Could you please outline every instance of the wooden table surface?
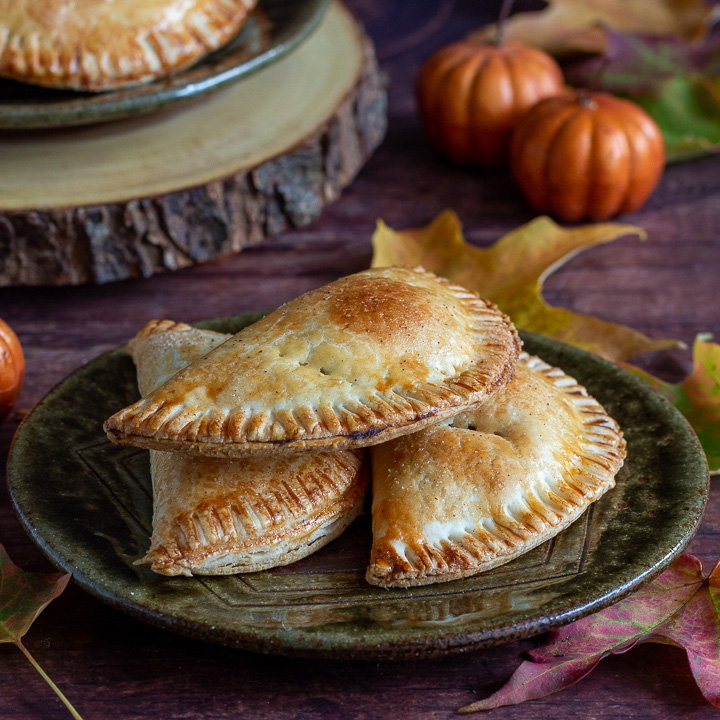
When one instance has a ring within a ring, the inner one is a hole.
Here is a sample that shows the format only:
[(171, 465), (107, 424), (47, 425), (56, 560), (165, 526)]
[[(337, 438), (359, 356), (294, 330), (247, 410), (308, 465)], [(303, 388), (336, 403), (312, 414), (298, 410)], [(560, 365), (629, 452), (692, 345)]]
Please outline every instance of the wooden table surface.
[[(272, 307), (340, 276), (366, 268), (371, 258), (370, 237), (376, 217), (397, 228), (423, 225), (446, 207), (459, 212), (471, 242), (486, 246), (508, 230), (533, 218), (505, 171), (491, 173), (451, 166), (428, 149), (419, 127), (411, 91), (420, 61), (436, 48), (492, 18), (498, 3), (356, 0), (349, 2), (376, 42), (379, 58), (390, 79), (390, 124), (385, 143), (340, 200), (310, 227), (294, 230), (223, 262), (159, 277), (96, 287), (0, 289), (0, 315), (16, 330), (27, 358), (27, 379), (18, 407), (29, 408), (70, 371), (129, 338), (150, 318), (165, 317), (188, 321)], [(72, 585), (39, 618), (25, 639), (28, 647), (85, 718), (275, 718), (451, 718), (457, 708), (495, 690), (519, 664), (521, 653), (537, 641), (529, 640), (461, 656), (413, 662), (373, 663), (290, 659), (260, 656), (194, 641), (154, 628), (114, 610)], [(548, 281), (546, 295), (550, 302), (634, 326), (649, 335), (678, 337), (690, 344), (697, 332), (720, 332), (717, 307), (720, 266), (720, 157), (668, 167), (658, 190), (642, 210), (623, 219), (646, 228), (649, 238), (645, 244), (629, 237), (577, 257)], [(682, 650), (653, 643), (605, 660), (591, 675), (573, 687), (546, 699), (495, 711), (492, 718), (717, 718), (695, 687)], [(0, 646), (0, 718), (51, 719), (69, 717), (53, 693), (13, 645)], [(46, 571), (51, 568), (15, 519), (3, 482), (0, 492), (0, 541), (25, 570)], [(720, 554), (720, 496), (716, 490), (700, 531), (690, 548), (708, 568)], [(689, 353), (676, 351), (642, 359), (642, 365), (674, 381), (690, 368)], [(0, 427), (0, 456), (5, 457), (18, 420), (11, 418)]]

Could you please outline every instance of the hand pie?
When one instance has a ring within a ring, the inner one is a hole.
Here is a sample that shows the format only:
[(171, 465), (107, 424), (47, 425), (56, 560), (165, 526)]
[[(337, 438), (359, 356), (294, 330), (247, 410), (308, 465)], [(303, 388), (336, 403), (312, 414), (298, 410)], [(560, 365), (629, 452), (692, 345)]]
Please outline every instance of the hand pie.
[[(224, 574), (255, 571), (290, 563), (315, 551), (339, 535), (361, 511), (369, 479), (366, 467), (361, 469), (361, 453), (356, 451), (318, 452), (275, 457), (232, 460), (184, 456), (176, 453), (150, 451), (154, 501), (153, 528), (150, 549), (140, 563), (149, 563), (154, 571), (165, 575)], [(192, 361), (226, 340), (229, 336), (166, 321), (154, 321), (146, 326), (128, 345), (136, 365), (140, 392), (147, 392)]]
[(222, 46), (236, 34), (257, 0), (0, 0), (0, 75), (17, 80), (46, 86), (87, 90), (103, 90), (149, 81), (189, 65), (205, 54)]
[(248, 327), (135, 404), (115, 414), (104, 424), (110, 438), (117, 443), (219, 456), (237, 456), (255, 452), (282, 452), (310, 449), (339, 449), (375, 444), (454, 415), (480, 401), (504, 385), (512, 375), (521, 344), (512, 323), (490, 303), (460, 287), (420, 269), (391, 267), (374, 269), (352, 275), (305, 294)]
[(405, 587), (459, 579), (501, 565), (557, 534), (611, 487), (625, 456), (625, 444), (618, 426), (575, 380), (539, 359), (522, 354), (513, 380), (487, 402), (444, 423), (372, 448), (373, 500), (373, 543), (367, 581), (383, 587)]

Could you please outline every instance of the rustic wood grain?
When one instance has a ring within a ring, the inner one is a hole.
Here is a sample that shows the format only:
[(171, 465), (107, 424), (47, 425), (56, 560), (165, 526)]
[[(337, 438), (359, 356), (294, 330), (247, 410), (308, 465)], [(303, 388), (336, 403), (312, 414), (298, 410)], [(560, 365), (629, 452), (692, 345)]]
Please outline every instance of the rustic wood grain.
[[(494, 16), (498, 3), (356, 0), (350, 3), (375, 40), (382, 66), (391, 78), (389, 132), (385, 143), (339, 200), (314, 224), (262, 243), (229, 260), (158, 277), (106, 285), (59, 288), (7, 288), (0, 291), (0, 315), (16, 329), (27, 354), (29, 376), (18, 407), (28, 408), (76, 366), (124, 341), (152, 317), (171, 317), (185, 321), (271, 307), (344, 274), (367, 267), (371, 254), (369, 237), (378, 216), (397, 228), (424, 224), (448, 206), (459, 212), (471, 242), (485, 246), (506, 231), (533, 217), (506, 172), (487, 173), (450, 166), (427, 147), (414, 112), (411, 83), (422, 59), (433, 50)], [(463, 656), (418, 662), (372, 663), (269, 658), (196, 642), (143, 624), (109, 608), (72, 586), (42, 614), (26, 638), (28, 646), (85, 718), (242, 719), (380, 720), (387, 718), (434, 720), (456, 717), (455, 709), (495, 690), (512, 672), (533, 639)], [(720, 270), (720, 157), (668, 167), (658, 190), (643, 209), (622, 219), (647, 229), (647, 243), (628, 238), (582, 253), (548, 281), (546, 297), (554, 303), (629, 324), (655, 337), (674, 336), (690, 343), (697, 332), (720, 332), (717, 307)], [(492, 720), (620, 718), (709, 720), (718, 716), (697, 691), (681, 649), (646, 644), (602, 662), (592, 674), (575, 686), (543, 700), (493, 711)], [(63, 719), (69, 715), (15, 647), (0, 645), (0, 716), (10, 720)], [(14, 518), (4, 486), (0, 491), (0, 539), (17, 563), (30, 570), (51, 569)], [(715, 487), (703, 525), (690, 550), (701, 558), (707, 571), (720, 554), (720, 495)], [(644, 366), (675, 381), (690, 368), (689, 352), (675, 351), (638, 359)], [(0, 425), (0, 458), (5, 456), (17, 421)]]
[[(37, 141), (43, 144), (43, 153), (26, 171), (28, 148), (20, 148), (18, 171), (28, 174), (19, 181), (24, 189), (21, 209), (0, 194), (0, 286), (105, 283), (131, 277), (145, 277), (223, 258), (292, 227), (302, 227), (317, 219), (324, 207), (338, 198), (382, 140), (386, 127), (386, 91), (371, 41), (351, 22), (324, 23), (318, 31), (331, 37), (340, 30), (344, 32), (333, 43), (315, 43), (318, 52), (329, 56), (305, 61), (332, 65), (337, 62), (338, 49), (357, 59), (357, 70), (346, 87), (343, 73), (337, 81), (331, 75), (315, 92), (340, 98), (329, 113), (313, 104), (310, 91), (305, 105), (284, 107), (281, 117), (265, 112), (254, 93), (244, 96), (242, 82), (219, 94), (226, 102), (208, 106), (210, 112), (224, 111), (231, 121), (218, 123), (221, 138), (211, 140), (244, 160), (240, 169), (224, 174), (212, 168), (212, 180), (197, 184), (194, 162), (188, 161), (187, 176), (174, 167), (172, 171), (178, 177), (171, 192), (154, 190), (159, 182), (165, 182), (169, 164), (182, 167), (185, 162), (174, 138), (181, 123), (167, 123), (167, 163), (151, 159), (140, 141), (143, 120), (91, 128), (88, 136), (74, 128), (65, 133), (22, 133), (23, 140), (36, 150)], [(47, 167), (53, 174), (83, 161), (66, 158), (67, 143), (78, 144), (79, 138), (88, 138), (94, 154), (113, 153), (120, 143), (121, 167), (109, 166), (109, 177), (125, 184), (129, 173), (125, 156), (135, 157), (129, 186), (133, 199), (115, 198), (115, 187), (96, 192), (74, 176), (66, 181), (80, 193), (101, 197), (102, 202), (81, 202), (74, 192), (59, 192), (76, 204), (56, 207), (46, 201)], [(247, 164), (256, 142), (234, 130), (231, 123), (239, 111), (249, 112), (243, 104), (254, 106), (272, 148), (282, 147), (281, 152), (263, 152), (261, 160)], [(286, 111), (300, 113), (313, 130), (306, 134), (277, 140), (271, 128), (289, 133), (302, 123), (287, 124)], [(209, 118), (193, 117), (185, 125), (191, 124), (189, 144), (203, 145)], [(0, 147), (13, 147), (12, 132), (0, 135)], [(155, 191), (137, 198), (137, 186)], [(306, 70), (307, 82), (321, 82)], [(148, 118), (148, 127), (156, 127), (156, 117)], [(181, 114), (166, 112), (165, 117), (177, 119)], [(334, 17), (339, 14), (336, 6), (330, 7)], [(271, 66), (262, 73), (275, 72)]]

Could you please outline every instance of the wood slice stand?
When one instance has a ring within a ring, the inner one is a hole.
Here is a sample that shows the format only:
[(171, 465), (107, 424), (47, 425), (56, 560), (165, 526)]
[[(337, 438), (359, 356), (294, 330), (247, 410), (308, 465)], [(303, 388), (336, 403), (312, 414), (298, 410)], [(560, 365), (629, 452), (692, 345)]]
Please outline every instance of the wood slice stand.
[(338, 197), (383, 138), (386, 127), (386, 92), (371, 43), (345, 7), (335, 0), (317, 30), (293, 53), (233, 86), (172, 111), (115, 123), (57, 130), (0, 133), (0, 286), (102, 283), (178, 269), (233, 254), (291, 226), (302, 226), (316, 219), (325, 205)]

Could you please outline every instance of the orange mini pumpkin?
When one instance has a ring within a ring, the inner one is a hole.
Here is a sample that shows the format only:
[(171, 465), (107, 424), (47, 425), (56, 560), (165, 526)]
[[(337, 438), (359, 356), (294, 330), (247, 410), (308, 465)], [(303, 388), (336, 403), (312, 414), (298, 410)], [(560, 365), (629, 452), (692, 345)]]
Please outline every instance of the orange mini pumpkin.
[(5, 322), (0, 319), (0, 421), (6, 416), (13, 406), (22, 388), (24, 377), (25, 363), (20, 343), (15, 334)]
[(561, 93), (563, 89), (563, 75), (556, 61), (545, 53), (511, 41), (498, 44), (488, 44), (479, 40), (465, 39), (443, 48), (431, 56), (420, 69), (417, 81), (417, 96), (421, 117), (427, 134), (433, 144), (455, 161), (462, 163), (476, 163), (486, 167), (497, 167), (507, 162), (510, 139), (517, 121), (527, 110), (541, 99)]
[(568, 222), (584, 219), (599, 220), (635, 210), (642, 205), (656, 186), (662, 174), (665, 162), (664, 142), (659, 127), (643, 109), (631, 102), (603, 93), (582, 90), (541, 101), (525, 115), (518, 125), (512, 141), (510, 161), (512, 172), (531, 205), (538, 211), (550, 213)]

